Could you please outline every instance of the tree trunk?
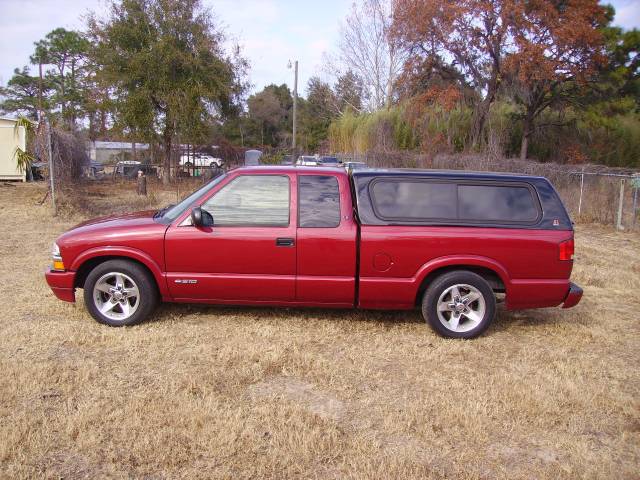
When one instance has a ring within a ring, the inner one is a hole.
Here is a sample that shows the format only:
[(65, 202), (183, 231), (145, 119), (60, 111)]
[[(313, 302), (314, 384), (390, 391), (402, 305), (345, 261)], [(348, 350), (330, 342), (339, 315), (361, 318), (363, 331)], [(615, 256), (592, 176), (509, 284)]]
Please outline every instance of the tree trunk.
[(485, 123), (488, 115), (490, 106), (493, 100), (489, 101), (489, 96), (479, 103), (474, 113), (472, 129), (471, 136), (471, 142), (473, 147), (477, 147), (480, 146)]
[(523, 120), (523, 128), (521, 144), (520, 155), (520, 160), (526, 160), (528, 153), (528, 146), (530, 137), (533, 132), (534, 112), (532, 108), (528, 108), (525, 116)]
[(489, 81), (487, 87), (487, 95), (478, 105), (474, 114), (472, 133), (472, 147), (479, 147), (481, 143), (482, 135), (484, 131), (484, 128), (491, 106), (495, 99), (499, 84), (498, 75), (498, 67), (494, 65), (494, 76)]
[(67, 117), (66, 99), (66, 95), (64, 81), (64, 77), (62, 77), (61, 86), (61, 112), (62, 122), (68, 122), (69, 120)]
[(100, 134), (103, 139), (106, 135), (106, 112), (103, 108), (100, 111)]
[(526, 160), (528, 151), (528, 144), (529, 138), (527, 134), (523, 132), (521, 143), (520, 156), (520, 160)]
[(42, 63), (40, 60), (39, 65), (39, 71), (38, 94), (38, 108), (39, 110), (38, 121), (42, 121), (41, 115), (43, 112), (43, 74)]
[[(76, 121), (76, 116), (75, 105), (70, 101), (71, 115), (70, 113), (69, 126), (71, 131), (75, 133)], [(71, 66), (71, 83), (72, 93), (75, 92), (75, 61), (72, 61)], [(63, 80), (64, 83), (64, 77)]]

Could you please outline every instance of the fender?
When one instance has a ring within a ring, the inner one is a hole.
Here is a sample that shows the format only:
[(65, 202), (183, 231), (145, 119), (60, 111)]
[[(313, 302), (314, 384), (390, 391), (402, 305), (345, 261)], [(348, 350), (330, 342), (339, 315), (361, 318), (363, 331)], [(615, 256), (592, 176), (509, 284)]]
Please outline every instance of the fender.
[(417, 289), (428, 275), (439, 268), (450, 266), (467, 265), (483, 267), (493, 271), (498, 275), (507, 290), (511, 282), (508, 272), (500, 263), (495, 260), (488, 257), (478, 256), (454, 255), (450, 256), (439, 257), (431, 260), (422, 266), (414, 276), (416, 288)]
[(70, 267), (71, 271), (77, 271), (86, 261), (96, 257), (111, 256), (127, 257), (138, 261), (145, 265), (151, 272), (155, 279), (162, 297), (170, 297), (166, 282), (166, 277), (157, 263), (147, 254), (140, 250), (129, 247), (121, 246), (105, 246), (92, 248), (84, 251), (77, 256)]

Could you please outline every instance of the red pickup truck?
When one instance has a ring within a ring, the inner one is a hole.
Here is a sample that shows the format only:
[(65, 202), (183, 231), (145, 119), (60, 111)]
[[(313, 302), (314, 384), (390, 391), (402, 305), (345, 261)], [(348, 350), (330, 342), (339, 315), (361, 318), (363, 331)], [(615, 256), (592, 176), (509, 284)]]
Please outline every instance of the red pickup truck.
[(76, 288), (83, 288), (86, 308), (97, 321), (113, 326), (134, 325), (149, 316), (160, 300), (168, 302), (379, 309), (421, 309), (425, 319), (441, 336), (471, 338), (484, 332), (495, 316), (497, 296), (504, 300), (507, 310), (577, 305), (583, 290), (570, 282), (574, 244), (572, 223), (553, 186), (543, 177), (449, 171), (360, 169), (350, 173), (335, 167), (241, 167), (218, 177), (177, 204), (160, 210), (97, 219), (81, 224), (60, 236), (53, 246), (53, 265), (46, 273), (46, 280), (58, 298), (73, 303)]

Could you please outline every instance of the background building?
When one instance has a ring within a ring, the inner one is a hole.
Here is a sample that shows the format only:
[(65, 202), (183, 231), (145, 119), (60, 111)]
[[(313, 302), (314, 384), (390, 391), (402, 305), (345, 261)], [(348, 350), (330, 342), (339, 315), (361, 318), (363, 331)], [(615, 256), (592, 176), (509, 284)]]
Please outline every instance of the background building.
[(130, 161), (135, 160), (143, 162), (149, 161), (149, 145), (142, 143), (121, 142), (101, 141), (88, 142), (87, 148), (90, 160), (102, 164), (114, 164), (119, 161)]
[(26, 135), (24, 127), (15, 128), (17, 120), (9, 118), (0, 117), (0, 180), (17, 180), (26, 181), (26, 172), (20, 172), (17, 166), (15, 155), (16, 147), (26, 151)]

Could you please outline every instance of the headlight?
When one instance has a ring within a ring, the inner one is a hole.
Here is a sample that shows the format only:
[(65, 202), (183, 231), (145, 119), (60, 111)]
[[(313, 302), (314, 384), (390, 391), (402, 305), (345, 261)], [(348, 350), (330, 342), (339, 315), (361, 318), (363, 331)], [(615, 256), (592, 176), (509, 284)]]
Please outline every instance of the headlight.
[(52, 254), (53, 264), (52, 269), (56, 271), (65, 271), (65, 267), (61, 256), (59, 247), (55, 241), (52, 247)]

